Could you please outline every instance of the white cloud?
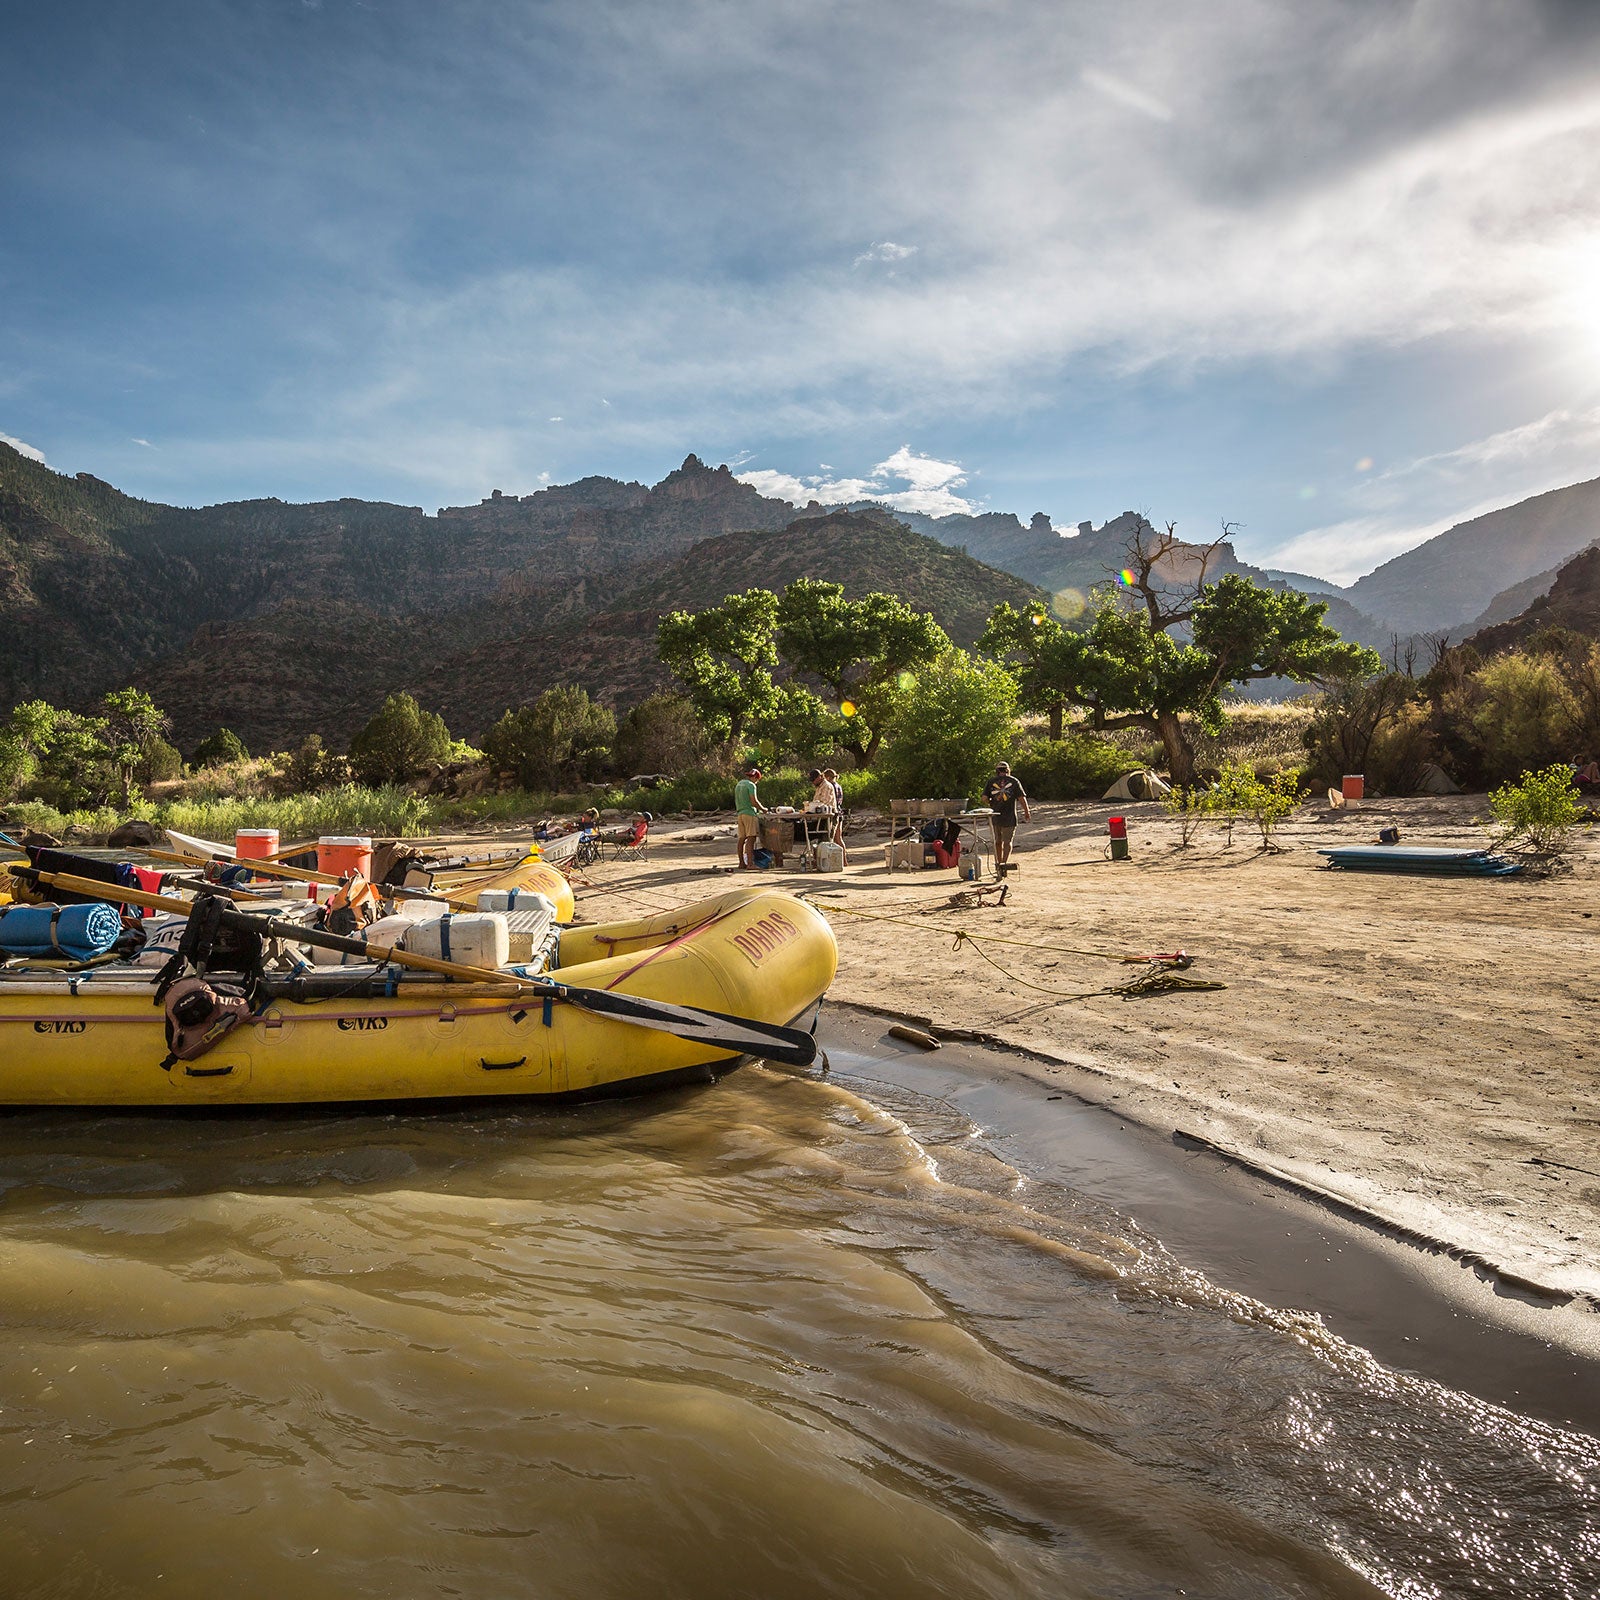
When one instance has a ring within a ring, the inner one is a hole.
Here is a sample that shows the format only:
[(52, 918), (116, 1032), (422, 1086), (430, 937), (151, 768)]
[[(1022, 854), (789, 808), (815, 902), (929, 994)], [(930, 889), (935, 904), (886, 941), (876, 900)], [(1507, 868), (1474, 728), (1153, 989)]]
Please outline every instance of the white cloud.
[(1085, 85), (1112, 102), (1160, 122), (1173, 121), (1173, 113), (1170, 107), (1146, 92), (1107, 72), (1092, 67), (1083, 69), (1079, 77)]
[(148, 449), (157, 449), (148, 439), (136, 437), (132, 437), (130, 442)]
[(897, 263), (905, 260), (917, 253), (919, 247), (902, 245), (892, 242), (874, 242), (869, 248), (854, 259), (853, 266), (859, 267), (864, 264), (877, 262), (886, 263)]
[(904, 445), (864, 477), (854, 478), (791, 475), (767, 468), (738, 474), (739, 480), (756, 488), (760, 493), (802, 505), (814, 499), (824, 504), (843, 504), (868, 500), (896, 509), (936, 516), (976, 513), (978, 504), (955, 493), (967, 483), (967, 474), (959, 465), (916, 453)]
[(41, 464), (48, 465), (46, 458), (39, 449), (19, 439), (4, 433), (0, 433), (0, 441), (12, 447), (24, 456)]

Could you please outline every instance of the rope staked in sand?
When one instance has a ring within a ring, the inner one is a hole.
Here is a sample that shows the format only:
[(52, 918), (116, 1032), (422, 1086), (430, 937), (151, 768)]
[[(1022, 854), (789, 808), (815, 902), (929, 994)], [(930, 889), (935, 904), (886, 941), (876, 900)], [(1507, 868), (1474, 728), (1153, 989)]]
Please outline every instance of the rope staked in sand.
[(950, 935), (958, 946), (965, 941), (1011, 945), (1032, 950), (1078, 955), (1128, 964), (1160, 960), (1182, 961), (1186, 966), (1192, 958), (1180, 951), (1153, 956), (1128, 954), (1097, 949), (1049, 945), (1030, 940), (1018, 940), (992, 934), (977, 934), (968, 930), (934, 926), (904, 918), (857, 910), (823, 901), (818, 896), (809, 896), (821, 910), (866, 920), (886, 922), (912, 927), (925, 932)]
[[(1120, 953), (1047, 945), (945, 927), (935, 927), (901, 918), (854, 910), (813, 900), (825, 912), (836, 912), (866, 920), (900, 924), (952, 937), (954, 951), (969, 943), (975, 952), (1013, 984), (1065, 1000), (1079, 1001), (1104, 995), (1118, 995), (1125, 999), (1171, 992), (1220, 990), (1226, 987), (1223, 983), (1182, 977), (1178, 971), (1189, 966), (1192, 958), (1181, 952), (1168, 955), (1131, 957)], [(1150, 969), (1125, 983), (1077, 993), (1059, 991), (1015, 975), (981, 947), (986, 942), (1011, 945), (1037, 950), (1086, 956), (1128, 964), (1134, 962), (1147, 963)]]

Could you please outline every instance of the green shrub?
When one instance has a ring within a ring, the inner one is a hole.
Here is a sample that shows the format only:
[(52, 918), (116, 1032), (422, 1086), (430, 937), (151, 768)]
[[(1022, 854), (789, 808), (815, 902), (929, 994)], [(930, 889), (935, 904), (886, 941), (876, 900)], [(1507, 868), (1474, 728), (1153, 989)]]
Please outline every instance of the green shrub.
[(192, 764), (197, 768), (207, 768), (249, 759), (249, 753), (241, 739), (228, 728), (222, 727), (202, 741), (195, 749)]
[(1177, 821), (1180, 831), (1179, 848), (1189, 848), (1201, 825), (1210, 819), (1217, 811), (1213, 791), (1197, 786), (1190, 787), (1173, 787), (1162, 798), (1162, 804), (1167, 813)]
[(281, 773), (275, 785), (278, 794), (285, 798), (313, 793), (350, 784), (353, 780), (350, 762), (346, 757), (326, 750), (320, 734), (313, 733), (307, 736), (297, 750), (285, 758)]
[(452, 741), (442, 717), (423, 710), (409, 693), (388, 695), (382, 708), (351, 741), (349, 751), (351, 765), (357, 778), (369, 786), (403, 783), (449, 761)]
[(710, 742), (690, 702), (679, 695), (664, 694), (648, 697), (619, 718), (612, 747), (612, 767), (618, 777), (624, 780), (637, 774), (662, 773), (676, 776), (703, 764), (710, 751)]
[(1242, 763), (1228, 763), (1221, 770), (1217, 783), (1208, 796), (1208, 809), (1222, 820), (1231, 841), (1233, 825), (1241, 819), (1249, 819), (1260, 832), (1262, 850), (1277, 850), (1272, 834), (1277, 824), (1292, 813), (1300, 804), (1305, 792), (1301, 771), (1297, 768), (1278, 773), (1267, 779), (1260, 778), (1251, 767)]
[(1505, 784), (1489, 793), (1489, 805), (1499, 829), (1498, 843), (1509, 844), (1523, 840), (1538, 854), (1557, 857), (1564, 853), (1571, 830), (1585, 815), (1586, 808), (1580, 803), (1571, 767), (1560, 763), (1536, 772), (1524, 772), (1518, 782)]
[(545, 691), (534, 703), (506, 713), (482, 739), (485, 757), (496, 772), (510, 774), (521, 787), (530, 790), (553, 789), (594, 775), (599, 761), (608, 751), (617, 729), (612, 711), (593, 702), (582, 687), (562, 686)]
[(1140, 764), (1124, 750), (1092, 734), (1071, 733), (1059, 740), (1037, 739), (1024, 746), (1012, 760), (1013, 772), (1032, 799), (1045, 800), (1097, 799), (1124, 774), (1138, 769)]
[(884, 791), (897, 796), (974, 795), (997, 761), (1007, 755), (1015, 739), (1017, 687), (1013, 678), (1001, 665), (952, 649), (920, 673), (916, 694), (895, 725), (881, 763)]
[(1471, 704), (1465, 709), (1471, 735), (1480, 751), (1484, 776), (1491, 781), (1542, 769), (1570, 754), (1573, 741), (1581, 736), (1581, 710), (1567, 679), (1564, 662), (1556, 656), (1514, 650), (1491, 658), (1472, 674), (1469, 684)]
[(184, 765), (181, 753), (171, 744), (159, 736), (143, 749), (134, 773), (141, 783), (156, 783), (169, 782), (183, 776)]

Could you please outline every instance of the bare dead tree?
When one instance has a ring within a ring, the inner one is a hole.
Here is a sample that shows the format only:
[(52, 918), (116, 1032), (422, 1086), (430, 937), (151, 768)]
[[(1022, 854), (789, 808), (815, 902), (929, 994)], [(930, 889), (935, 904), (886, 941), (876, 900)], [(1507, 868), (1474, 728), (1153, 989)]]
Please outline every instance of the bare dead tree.
[[(1223, 522), (1221, 535), (1206, 545), (1191, 544), (1178, 536), (1175, 522), (1168, 522), (1160, 532), (1142, 515), (1126, 547), (1128, 563), (1124, 570), (1132, 577), (1130, 587), (1146, 608), (1152, 630), (1159, 632), (1190, 621), (1206, 586), (1218, 551), (1230, 540), (1237, 525)], [(1160, 581), (1159, 574), (1163, 567), (1174, 572), (1188, 563), (1197, 567), (1193, 581), (1180, 581), (1170, 586)], [(1111, 569), (1106, 569), (1111, 577), (1122, 576)]]

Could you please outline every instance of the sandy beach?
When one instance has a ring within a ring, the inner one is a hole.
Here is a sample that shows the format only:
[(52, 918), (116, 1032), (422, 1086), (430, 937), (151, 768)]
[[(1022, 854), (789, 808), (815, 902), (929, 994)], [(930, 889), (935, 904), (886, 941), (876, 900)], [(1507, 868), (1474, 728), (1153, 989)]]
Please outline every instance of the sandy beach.
[[(1424, 1244), (1443, 1247), (1503, 1286), (1600, 1309), (1600, 963), (1596, 959), (1600, 840), (1580, 833), (1570, 869), (1546, 878), (1444, 879), (1322, 870), (1319, 846), (1372, 841), (1382, 825), (1399, 824), (1407, 844), (1482, 845), (1481, 796), (1369, 801), (1357, 811), (1306, 806), (1281, 830), (1282, 853), (1264, 855), (1242, 828), (1230, 848), (1214, 829), (1180, 850), (1176, 828), (1155, 805), (1040, 804), (1021, 828), (1005, 905), (952, 905), (965, 888), (953, 872), (885, 871), (882, 825), (863, 820), (850, 835), (851, 866), (840, 876), (768, 871), (763, 881), (813, 896), (833, 914), (841, 956), (832, 1002), (927, 1024), (936, 1034), (994, 1044), (1022, 1071), (1165, 1132), (1189, 1136)], [(734, 871), (730, 817), (659, 822), (647, 863), (597, 863), (580, 893), (580, 914), (599, 919), (684, 903), (720, 888)], [(1188, 975), (1226, 988), (1134, 998), (1105, 992), (1141, 970), (1111, 958), (1178, 950), (1195, 958)], [(1129, 815), (1131, 860), (1107, 860), (1105, 819), (1116, 810)], [(958, 946), (953, 930), (980, 937)]]

